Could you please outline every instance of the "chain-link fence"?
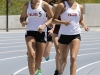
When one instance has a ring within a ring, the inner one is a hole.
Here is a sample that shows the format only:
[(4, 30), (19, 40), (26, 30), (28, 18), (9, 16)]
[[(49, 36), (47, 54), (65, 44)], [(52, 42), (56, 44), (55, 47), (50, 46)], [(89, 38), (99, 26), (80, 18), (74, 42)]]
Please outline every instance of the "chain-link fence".
[[(26, 3), (31, 0), (0, 0), (0, 30), (6, 30), (6, 31), (10, 30), (14, 29), (12, 30), (19, 29), (26, 29), (22, 27), (19, 20), (21, 12), (22, 12), (22, 9), (25, 3)], [(99, 27), (100, 21), (99, 17), (100, 19), (100, 12), (99, 14), (100, 7), (100, 3), (99, 5), (100, 1), (100, 0), (75, 0), (79, 2), (77, 3), (83, 4), (84, 8), (85, 8), (84, 13), (84, 19), (87, 25), (91, 27)]]

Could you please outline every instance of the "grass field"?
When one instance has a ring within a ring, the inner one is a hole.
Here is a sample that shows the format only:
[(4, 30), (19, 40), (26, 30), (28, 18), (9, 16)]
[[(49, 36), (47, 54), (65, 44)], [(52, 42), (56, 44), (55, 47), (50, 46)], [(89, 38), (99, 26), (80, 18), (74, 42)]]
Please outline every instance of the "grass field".
[[(25, 3), (26, 3), (31, 0), (8, 0), (9, 2), (9, 15), (17, 15), (21, 14), (22, 9)], [(5, 15), (6, 13), (6, 0), (0, 0), (0, 15)], [(82, 4), (87, 3), (100, 3), (100, 0), (76, 0), (77, 2)]]

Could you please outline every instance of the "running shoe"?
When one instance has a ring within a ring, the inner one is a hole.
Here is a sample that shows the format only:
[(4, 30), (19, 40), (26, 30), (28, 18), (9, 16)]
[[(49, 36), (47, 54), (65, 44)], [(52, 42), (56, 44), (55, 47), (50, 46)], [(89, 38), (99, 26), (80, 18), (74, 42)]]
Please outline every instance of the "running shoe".
[(44, 59), (47, 61), (50, 59), (50, 56), (49, 55), (48, 57)]
[(57, 70), (56, 69), (54, 75), (59, 75), (59, 71)]
[(42, 70), (38, 70), (36, 75), (42, 75)]

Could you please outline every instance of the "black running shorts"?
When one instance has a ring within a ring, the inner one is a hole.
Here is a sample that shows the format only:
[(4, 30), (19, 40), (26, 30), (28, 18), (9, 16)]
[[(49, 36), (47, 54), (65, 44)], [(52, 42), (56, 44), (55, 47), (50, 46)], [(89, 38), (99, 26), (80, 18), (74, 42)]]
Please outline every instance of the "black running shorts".
[(45, 32), (39, 33), (41, 32), (35, 31), (27, 31), (25, 35), (25, 37), (30, 36), (34, 37), (37, 42), (42, 42), (46, 43), (45, 36)]
[(58, 42), (62, 44), (67, 44), (71, 43), (71, 41), (75, 39), (79, 39), (81, 42), (81, 38), (80, 34), (72, 35), (65, 35), (61, 34), (59, 38)]
[(52, 29), (47, 27), (47, 41), (49, 41), (53, 42), (52, 37), (53, 36), (49, 35), (49, 32), (48, 31)]

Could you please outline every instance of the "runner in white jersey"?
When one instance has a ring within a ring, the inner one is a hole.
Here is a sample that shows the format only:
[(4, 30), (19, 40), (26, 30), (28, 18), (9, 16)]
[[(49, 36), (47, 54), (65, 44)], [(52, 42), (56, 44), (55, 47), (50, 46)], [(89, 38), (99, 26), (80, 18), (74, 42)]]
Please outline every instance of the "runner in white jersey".
[[(59, 32), (59, 38), (58, 43), (59, 41), (59, 47), (61, 56), (60, 67), (59, 73), (61, 73), (58, 75), (62, 75), (66, 64), (67, 63), (68, 49), (68, 44), (70, 48), (70, 63), (71, 61), (70, 70), (70, 75), (74, 75), (76, 74), (76, 70), (77, 66), (76, 60), (80, 45), (81, 36), (80, 35), (81, 32), (80, 25), (87, 31), (89, 31), (89, 29), (85, 24), (83, 18), (83, 6), (78, 4), (76, 1), (77, 0), (62, 0), (62, 3), (59, 4), (56, 9), (56, 13), (55, 11), (56, 14), (54, 14), (53, 23), (57, 24), (61, 24)], [(61, 20), (58, 20), (59, 15), (61, 18)]]
[[(20, 21), (23, 27), (24, 26), (26, 25), (26, 32), (25, 37), (28, 53), (28, 67), (30, 75), (35, 75), (35, 72), (40, 65), (41, 61), (42, 61), (42, 57), (45, 49), (45, 46), (46, 42), (44, 38), (45, 38), (45, 30), (46, 26), (49, 26), (50, 25), (52, 21), (53, 13), (48, 3), (45, 2), (41, 0), (31, 0), (31, 1), (24, 5), (24, 7), (22, 13), (20, 17)], [(47, 22), (46, 15), (50, 18), (49, 19)], [(26, 21), (27, 20), (29, 21)]]

